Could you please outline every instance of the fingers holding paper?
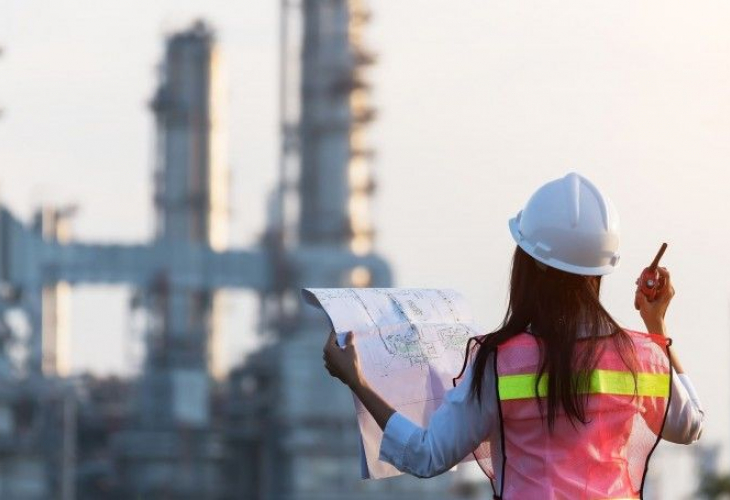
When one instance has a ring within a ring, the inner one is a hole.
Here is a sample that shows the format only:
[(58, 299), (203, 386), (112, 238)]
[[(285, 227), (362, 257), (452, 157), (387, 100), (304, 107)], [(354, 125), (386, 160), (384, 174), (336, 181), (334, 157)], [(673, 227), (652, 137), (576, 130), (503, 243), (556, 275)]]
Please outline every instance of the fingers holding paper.
[(362, 379), (362, 375), (359, 360), (355, 346), (355, 342), (353, 332), (347, 332), (344, 347), (340, 347), (337, 342), (336, 334), (332, 330), (323, 348), (323, 359), (325, 364), (325, 368), (331, 376), (338, 378), (345, 384), (351, 387)]

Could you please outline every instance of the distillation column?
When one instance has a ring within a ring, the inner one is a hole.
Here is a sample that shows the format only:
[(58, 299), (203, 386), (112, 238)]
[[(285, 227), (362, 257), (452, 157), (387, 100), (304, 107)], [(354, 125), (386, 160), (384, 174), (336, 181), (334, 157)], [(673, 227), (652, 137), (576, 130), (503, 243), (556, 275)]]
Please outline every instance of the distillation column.
[[(402, 498), (402, 490), (396, 485), (382, 485), (360, 481), (359, 433), (354, 419), (351, 395), (327, 375), (322, 366), (321, 349), (327, 334), (327, 326), (322, 314), (300, 305), (299, 288), (303, 286), (391, 286), (389, 269), (381, 259), (378, 266), (352, 264), (338, 268), (332, 264), (344, 251), (356, 256), (374, 256), (370, 202), (373, 189), (371, 162), (372, 153), (367, 142), (367, 127), (374, 117), (365, 72), (374, 59), (364, 46), (363, 36), (369, 14), (361, 0), (305, 0), (300, 4), (302, 26), (299, 92), (297, 197), (298, 205), (296, 231), (297, 252), (309, 252), (319, 257), (288, 271), (282, 296), (300, 307), (281, 308), (277, 333), (280, 342), (251, 361), (252, 370), (258, 365), (263, 372), (264, 381), (260, 383), (261, 400), (270, 396), (276, 402), (266, 423), (258, 454), (249, 460), (261, 470), (250, 479), (259, 499), (323, 500), (370, 498), (375, 494), (384, 499)], [(265, 379), (271, 375), (277, 388), (273, 392)], [(277, 364), (272, 376), (270, 365), (274, 360)]]
[(360, 255), (372, 250), (372, 229), (369, 210), (369, 199), (373, 184), (368, 161), (371, 155), (366, 143), (365, 129), (375, 115), (369, 101), (368, 85), (364, 77), (365, 68), (374, 60), (364, 46), (363, 33), (368, 14), (361, 0), (343, 0), (324, 2), (316, 0), (306, 0), (303, 5), (304, 31), (302, 52), (300, 141), (301, 147), (299, 241), (304, 244), (346, 246)]
[[(223, 131), (219, 120), (221, 112), (217, 52), (212, 32), (201, 22), (188, 31), (173, 36), (168, 40), (165, 61), (161, 69), (162, 82), (152, 104), (156, 119), (158, 144), (155, 177), (156, 239), (171, 243), (208, 245), (215, 250), (225, 250), (227, 239), (227, 194), (228, 172), (224, 157)], [(167, 407), (173, 413), (163, 418), (204, 426), (208, 420), (208, 373), (220, 374), (220, 360), (218, 354), (218, 318), (215, 295), (208, 292), (186, 289), (163, 275), (154, 283), (152, 297), (155, 320), (148, 347), (147, 369), (160, 373), (171, 390), (164, 396), (172, 398), (169, 404), (155, 406)]]
[(225, 147), (221, 117), (219, 57), (213, 32), (199, 20), (189, 29), (170, 36), (167, 41), (164, 61), (160, 68), (160, 84), (151, 105), (156, 121), (157, 146), (154, 172), (155, 240), (168, 244), (172, 250), (166, 258), (172, 272), (157, 275), (142, 294), (149, 314), (145, 363), (138, 390), (138, 428), (118, 440), (125, 483), (136, 487), (129, 495), (173, 495), (177, 498), (213, 498), (222, 487), (217, 471), (222, 452), (211, 429), (211, 378), (221, 374), (218, 344), (220, 294), (192, 288), (185, 284), (185, 270), (206, 265), (202, 262), (183, 262), (173, 249), (197, 246), (223, 251), (227, 245), (228, 171), (224, 156)]
[[(296, 239), (299, 251), (320, 255), (320, 260), (294, 269), (284, 287), (291, 298), (298, 298), (299, 286), (343, 287), (392, 286), (389, 268), (374, 252), (374, 233), (370, 206), (374, 187), (371, 150), (366, 131), (375, 116), (365, 72), (375, 59), (365, 46), (364, 34), (370, 15), (363, 0), (302, 0), (302, 32), (299, 109), (298, 233)], [(427, 494), (422, 484), (412, 478), (401, 478), (396, 481), (362, 482), (359, 433), (353, 414), (352, 395), (325, 373), (321, 360), (321, 350), (329, 328), (321, 313), (299, 306), (290, 312), (292, 320), (284, 321), (278, 332), (281, 342), (254, 362), (265, 368), (264, 359), (277, 360), (274, 418), (265, 434), (266, 438), (278, 437), (278, 443), (263, 442), (264, 451), (252, 463), (268, 461), (255, 479), (258, 498), (304, 500), (367, 499), (376, 496), (382, 500), (411, 499), (427, 500), (448, 498), (452, 482), (448, 476), (429, 481)], [(379, 265), (353, 265), (337, 269), (329, 264), (343, 251), (359, 256), (376, 256)], [(273, 480), (265, 474), (271, 470), (276, 471)]]

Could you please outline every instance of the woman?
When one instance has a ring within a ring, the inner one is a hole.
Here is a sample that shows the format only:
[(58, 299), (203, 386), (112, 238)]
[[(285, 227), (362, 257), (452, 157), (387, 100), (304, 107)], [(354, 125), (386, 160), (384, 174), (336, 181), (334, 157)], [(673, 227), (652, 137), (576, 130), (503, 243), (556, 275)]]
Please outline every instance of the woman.
[(490, 479), (497, 499), (614, 499), (641, 498), (649, 458), (660, 438), (686, 445), (699, 439), (704, 416), (696, 393), (670, 346), (664, 316), (675, 291), (667, 268), (659, 268), (660, 286), (657, 297), (651, 302), (637, 289), (634, 300), (649, 333), (632, 332), (619, 326), (599, 301), (601, 279), (618, 265), (618, 217), (610, 200), (585, 178), (573, 172), (540, 188), (509, 226), (517, 245), (513, 257), (508, 311), (499, 330), (471, 340), (458, 385), (447, 393), (425, 429), (417, 426), (396, 411), (373, 390), (361, 374), (352, 332), (347, 335), (345, 349), (339, 349), (332, 333), (324, 348), (325, 368), (351, 388), (384, 431), (379, 457), (402, 471), (423, 478), (443, 473), (472, 452)]

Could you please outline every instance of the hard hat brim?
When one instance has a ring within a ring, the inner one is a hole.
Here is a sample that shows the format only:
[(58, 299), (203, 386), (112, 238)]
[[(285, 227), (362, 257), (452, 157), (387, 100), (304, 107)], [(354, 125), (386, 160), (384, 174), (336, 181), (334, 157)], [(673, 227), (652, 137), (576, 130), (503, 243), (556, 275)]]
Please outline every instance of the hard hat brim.
[(519, 222), (522, 211), (520, 211), (516, 217), (510, 219), (508, 223), (511, 234), (516, 244), (529, 255), (538, 261), (546, 265), (569, 273), (590, 276), (600, 276), (610, 274), (618, 267), (620, 261), (618, 258), (615, 264), (609, 264), (598, 267), (586, 267), (569, 264), (553, 258), (546, 258), (542, 256), (536, 251), (536, 247), (529, 242), (521, 233), (519, 227)]

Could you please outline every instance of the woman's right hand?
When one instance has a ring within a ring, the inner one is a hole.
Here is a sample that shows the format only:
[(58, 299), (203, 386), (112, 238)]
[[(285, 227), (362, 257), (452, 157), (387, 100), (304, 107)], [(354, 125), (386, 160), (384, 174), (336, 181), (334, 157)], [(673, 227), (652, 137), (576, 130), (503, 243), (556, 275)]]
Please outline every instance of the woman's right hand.
[(675, 294), (669, 273), (665, 267), (659, 267), (657, 268), (662, 286), (657, 292), (655, 299), (650, 302), (645, 295), (640, 292), (638, 286), (635, 295), (635, 299), (636, 303), (639, 307), (640, 314), (649, 332), (651, 333), (666, 334), (665, 328), (664, 319), (668, 306)]

